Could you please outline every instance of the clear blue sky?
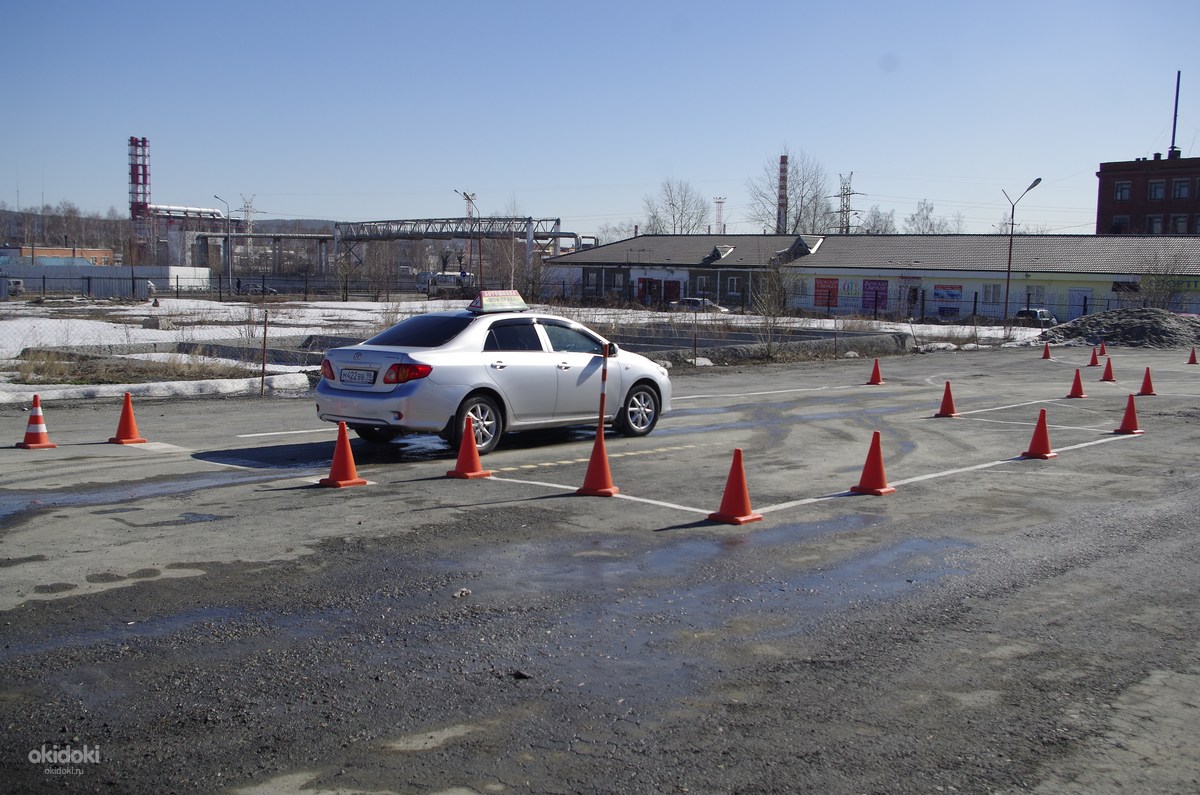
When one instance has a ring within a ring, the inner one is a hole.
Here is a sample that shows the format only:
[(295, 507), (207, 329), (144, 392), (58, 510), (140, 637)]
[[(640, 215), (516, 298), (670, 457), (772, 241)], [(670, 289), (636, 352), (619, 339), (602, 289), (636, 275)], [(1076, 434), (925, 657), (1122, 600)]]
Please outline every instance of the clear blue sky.
[(466, 206), (453, 190), (475, 192), (481, 213), (561, 217), (565, 230), (593, 235), (600, 226), (642, 217), (642, 201), (667, 179), (688, 181), (704, 197), (726, 196), (725, 219), (730, 231), (761, 232), (746, 222), (746, 185), (786, 148), (819, 161), (837, 189), (838, 175), (853, 172), (854, 208), (894, 210), (897, 226), (926, 198), (939, 216), (963, 213), (969, 232), (989, 232), (1010, 211), (1001, 189), (1015, 198), (1036, 176), (1044, 181), (1018, 205), (1018, 221), (1070, 234), (1094, 231), (1097, 164), (1166, 152), (1170, 142), (1176, 72), (1183, 71), (1177, 139), (1185, 157), (1200, 156), (1200, 4), (1178, 3), (1155, 10), (1107, 0), (1013, 2), (655, 2), (310, 2), (88, 2), (4, 0), (4, 124), (0, 129), (0, 198), (9, 208), (70, 200), (87, 212), (128, 209), (127, 138), (149, 138), (152, 200), (156, 203), (221, 208), (216, 193), (236, 207), (249, 195), (264, 216), (368, 220), (460, 216)]

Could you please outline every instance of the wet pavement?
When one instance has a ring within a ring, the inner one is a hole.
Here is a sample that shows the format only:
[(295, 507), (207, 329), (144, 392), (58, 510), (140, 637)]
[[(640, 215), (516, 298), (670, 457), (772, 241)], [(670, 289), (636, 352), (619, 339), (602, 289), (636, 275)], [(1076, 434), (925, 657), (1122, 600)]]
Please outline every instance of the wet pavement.
[[(364, 487), (323, 490), (335, 439), (306, 400), (205, 399), (138, 404), (144, 448), (103, 445), (117, 416), (94, 402), (44, 406), (56, 450), (0, 452), (0, 720), (0, 771), (20, 790), (390, 792), (789, 792), (1066, 791), (1078, 779), (1099, 793), (1153, 780), (1157, 791), (1192, 791), (1187, 746), (1131, 766), (1104, 737), (1156, 743), (1154, 726), (1123, 720), (1151, 701), (1169, 726), (1194, 727), (1197, 598), (1192, 451), (1200, 433), (1200, 368), (1187, 369), (1178, 351), (1118, 350), (1127, 371), (1153, 366), (1157, 397), (1138, 398), (1142, 437), (1113, 437), (1133, 384), (1088, 384), (1088, 400), (1063, 400), (1069, 378), (1090, 349), (1060, 348), (1048, 363), (1033, 348), (884, 359), (885, 386), (865, 386), (869, 361), (701, 371), (675, 375), (676, 409), (649, 438), (605, 438), (617, 498), (575, 496), (595, 449), (591, 430), (515, 435), (482, 462), (495, 476), (471, 482), (445, 478), (455, 453), (433, 436), (351, 446)], [(705, 518), (722, 500), (733, 448), (744, 451), (747, 493), (764, 520), (734, 528)], [(103, 759), (66, 776), (29, 764), (30, 749), (99, 744)], [(880, 430), (892, 495), (854, 496), (872, 430)], [(1056, 460), (1024, 461), (1038, 409), (1047, 408)], [(933, 419), (949, 379), (963, 419)], [(1098, 785), (1093, 772), (1111, 764), (1125, 771)], [(23, 414), (0, 410), (18, 438)]]

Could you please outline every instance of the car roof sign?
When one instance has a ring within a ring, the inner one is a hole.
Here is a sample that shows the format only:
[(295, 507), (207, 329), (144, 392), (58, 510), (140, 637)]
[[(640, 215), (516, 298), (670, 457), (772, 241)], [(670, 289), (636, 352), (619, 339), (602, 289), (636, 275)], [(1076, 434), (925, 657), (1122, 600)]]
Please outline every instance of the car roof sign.
[(467, 308), (471, 312), (479, 314), (506, 312), (526, 312), (529, 308), (517, 290), (481, 290)]

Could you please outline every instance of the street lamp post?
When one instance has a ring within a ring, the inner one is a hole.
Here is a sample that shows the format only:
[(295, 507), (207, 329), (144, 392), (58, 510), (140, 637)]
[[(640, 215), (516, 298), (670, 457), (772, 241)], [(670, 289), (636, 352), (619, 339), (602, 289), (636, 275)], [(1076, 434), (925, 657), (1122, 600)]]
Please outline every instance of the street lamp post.
[(1013, 244), (1015, 229), (1015, 207), (1024, 195), (1041, 183), (1041, 177), (1035, 179), (1016, 200), (1011, 199), (1002, 188), (1002, 192), (1010, 204), (1010, 227), (1008, 248), (1003, 310), (1004, 314), (1004, 335), (1007, 339), (1009, 332), (1009, 302), (1012, 264)]
[(230, 230), (229, 203), (220, 197), (214, 194), (214, 198), (226, 205), (225, 224), (225, 264), (230, 295), (233, 293), (232, 272), (232, 254)]

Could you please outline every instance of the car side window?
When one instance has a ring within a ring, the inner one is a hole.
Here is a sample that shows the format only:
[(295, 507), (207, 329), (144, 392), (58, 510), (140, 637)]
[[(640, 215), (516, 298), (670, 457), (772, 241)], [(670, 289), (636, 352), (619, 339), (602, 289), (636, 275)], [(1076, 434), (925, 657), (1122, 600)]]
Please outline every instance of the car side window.
[(486, 337), (484, 351), (542, 351), (542, 344), (531, 320), (517, 320), (515, 321), (500, 321), (492, 325)]
[(603, 352), (602, 343), (577, 329), (568, 326), (549, 323), (542, 323), (543, 327), (551, 343), (553, 350), (559, 352), (574, 352), (587, 353), (599, 355)]

